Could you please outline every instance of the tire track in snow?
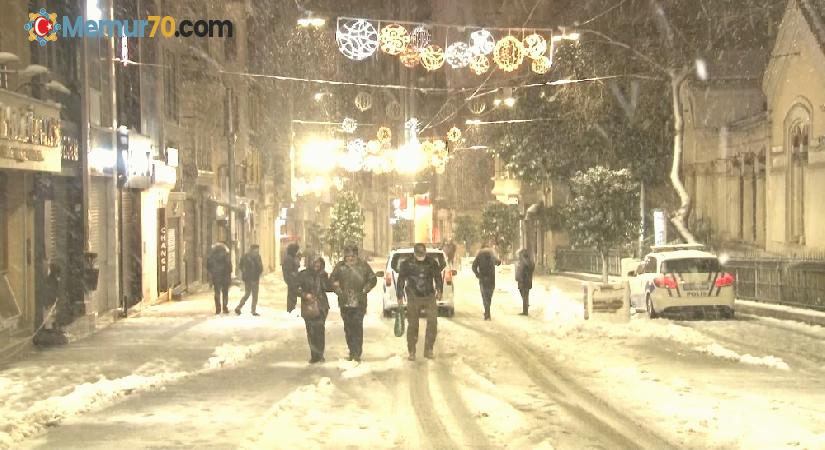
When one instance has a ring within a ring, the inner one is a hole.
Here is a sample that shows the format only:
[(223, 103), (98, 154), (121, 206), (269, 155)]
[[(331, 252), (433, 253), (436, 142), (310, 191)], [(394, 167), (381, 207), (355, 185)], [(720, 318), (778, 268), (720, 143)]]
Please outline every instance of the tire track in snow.
[(541, 353), (528, 343), (521, 341), (516, 346), (511, 337), (494, 330), (484, 330), (461, 319), (453, 319), (453, 323), (472, 331), (491, 340), (520, 367), (537, 386), (562, 407), (588, 427), (618, 448), (635, 449), (653, 449), (676, 448), (672, 444), (643, 426), (633, 419), (626, 416), (563, 374), (557, 368), (543, 362), (542, 358), (536, 357)]
[(442, 393), (451, 413), (462, 428), (466, 441), (464, 444), (474, 448), (492, 448), (491, 444), (465, 403), (460, 394), (456, 383), (455, 378), (448, 368), (442, 362), (438, 362), (435, 370), (438, 380), (439, 385), (442, 389)]
[(430, 394), (429, 370), (425, 367), (420, 370), (415, 370), (410, 373), (410, 399), (418, 421), (420, 425), (426, 440), (430, 445), (426, 448), (442, 449), (461, 448), (452, 439), (443, 423), (438, 416), (433, 404), (432, 398)]

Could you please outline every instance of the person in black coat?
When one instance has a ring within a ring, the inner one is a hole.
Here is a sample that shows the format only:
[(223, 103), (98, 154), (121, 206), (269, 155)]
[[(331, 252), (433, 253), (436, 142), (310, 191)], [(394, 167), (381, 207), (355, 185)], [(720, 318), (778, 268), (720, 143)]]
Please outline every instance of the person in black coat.
[(212, 284), (214, 289), (214, 297), (216, 314), (224, 313), (225, 314), (229, 313), (228, 304), (228, 293), (231, 279), (232, 269), (232, 263), (230, 253), (228, 247), (222, 241), (214, 244), (207, 258), (207, 269), (210, 275)]
[(529, 292), (532, 287), (532, 281), (535, 268), (535, 264), (530, 256), (530, 252), (526, 249), (521, 249), (518, 253), (518, 261), (516, 265), (515, 275), (515, 279), (518, 285), (519, 292), (522, 298), (523, 308), (521, 315), (527, 316), (529, 307)]
[(256, 244), (251, 246), (250, 250), (242, 257), (239, 263), (245, 287), (245, 292), (238, 305), (235, 309), (235, 314), (240, 315), (243, 307), (251, 295), (252, 297), (251, 312), (254, 317), (259, 315), (256, 311), (258, 299), (260, 280), (263, 270), (263, 265), (259, 250), (259, 245)]
[(332, 292), (332, 285), (325, 269), (325, 260), (319, 257), (307, 268), (299, 273), (297, 287), (300, 297), (311, 295), (319, 302), (320, 316), (316, 319), (310, 319), (304, 318), (310, 352), (310, 364), (324, 362), (325, 338), (325, 321), (330, 308), (326, 292)]
[(437, 301), (443, 296), (443, 286), (442, 269), (439, 263), (428, 255), (424, 244), (419, 243), (414, 246), (413, 258), (408, 258), (401, 264), (397, 284), (397, 295), (400, 300), (406, 292), (408, 325), (407, 336), (407, 342), (410, 362), (415, 360), (418, 338), (420, 310), (425, 308), (427, 321), (424, 356), (429, 359), (434, 358), (433, 351), (437, 333), (437, 316), (438, 310)]
[(284, 280), (287, 285), (287, 312), (291, 312), (296, 308), (298, 297), (298, 291), (297, 286), (300, 263), (299, 246), (297, 243), (292, 243), (287, 246), (286, 255), (282, 263), (282, 271)]
[(493, 293), (495, 289), (495, 276), (496, 266), (500, 265), (501, 261), (494, 252), (488, 245), (484, 245), (475, 258), (472, 264), (472, 269), (479, 282), (480, 289), (484, 308), (484, 320), (491, 320), (491, 314), (490, 312)]

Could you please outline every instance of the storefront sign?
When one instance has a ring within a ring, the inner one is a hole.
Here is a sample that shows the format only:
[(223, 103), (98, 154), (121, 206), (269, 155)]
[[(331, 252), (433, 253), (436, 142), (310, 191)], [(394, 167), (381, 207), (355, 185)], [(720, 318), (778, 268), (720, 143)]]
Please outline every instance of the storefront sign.
[(169, 268), (168, 263), (168, 231), (166, 221), (166, 213), (165, 209), (158, 209), (158, 289), (159, 293), (165, 292), (168, 288), (168, 272)]
[(0, 169), (7, 169), (54, 172), (61, 172), (61, 124), (59, 116), (60, 112), (59, 108), (16, 93), (0, 90)]

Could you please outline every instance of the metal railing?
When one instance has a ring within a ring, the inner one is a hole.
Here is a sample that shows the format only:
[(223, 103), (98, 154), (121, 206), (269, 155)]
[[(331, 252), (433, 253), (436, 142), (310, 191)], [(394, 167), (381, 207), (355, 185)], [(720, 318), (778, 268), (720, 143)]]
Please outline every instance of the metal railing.
[(736, 288), (737, 298), (821, 310), (825, 310), (825, 259), (733, 258), (725, 264), (726, 269), (734, 273), (736, 280)]
[[(556, 249), (555, 271), (560, 272), (572, 272), (602, 274), (602, 261), (601, 257), (596, 251), (588, 249)], [(617, 251), (610, 251), (608, 257), (608, 274), (614, 276), (621, 276), (621, 264), (622, 254)]]

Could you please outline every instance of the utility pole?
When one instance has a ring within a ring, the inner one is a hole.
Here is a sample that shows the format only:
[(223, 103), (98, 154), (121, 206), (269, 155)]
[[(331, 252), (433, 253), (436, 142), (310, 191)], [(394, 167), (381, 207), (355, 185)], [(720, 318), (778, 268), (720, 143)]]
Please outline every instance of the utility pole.
[(228, 154), (227, 167), (229, 211), (229, 228), (230, 254), (233, 270), (233, 277), (236, 272), (235, 258), (236, 254), (236, 213), (235, 209), (236, 205), (235, 190), (235, 145), (236, 139), (234, 126), (233, 95), (233, 91), (231, 86), (227, 86), (225, 103), (227, 139)]
[[(112, 171), (111, 195), (114, 205), (113, 217), (115, 222), (114, 231), (114, 243), (113, 247), (114, 257), (111, 261), (114, 265), (115, 274), (114, 279), (115, 285), (110, 293), (115, 296), (115, 301), (111, 306), (117, 307), (123, 297), (121, 251), (121, 214), (122, 190), (118, 185), (118, 167), (116, 163)], [(107, 59), (109, 75), (111, 123), (111, 142), (112, 150), (117, 156), (118, 150), (118, 131), (117, 84), (116, 80), (115, 53), (116, 36), (113, 29), (107, 43)], [(107, 11), (108, 19), (114, 23), (114, 0), (107, 0)], [(126, 302), (122, 303), (124, 315), (126, 310)]]

